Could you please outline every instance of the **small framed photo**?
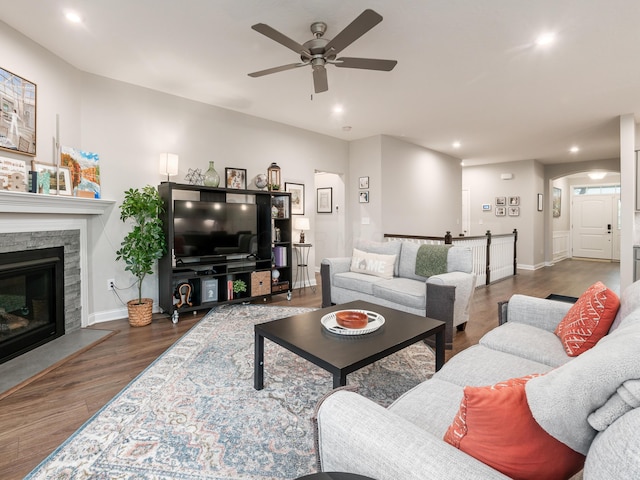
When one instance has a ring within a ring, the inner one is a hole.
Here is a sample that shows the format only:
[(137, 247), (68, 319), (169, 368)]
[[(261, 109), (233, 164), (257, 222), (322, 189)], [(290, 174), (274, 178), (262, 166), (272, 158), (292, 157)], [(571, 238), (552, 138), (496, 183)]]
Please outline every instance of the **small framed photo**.
[(508, 215), (511, 216), (519, 216), (520, 210), (521, 209), (517, 206), (509, 206), (508, 209)]
[(491, 205), (489, 204), (482, 204), (482, 211), (491, 211)]
[(247, 182), (246, 169), (234, 168), (225, 168), (226, 188), (233, 189), (247, 189)]
[(317, 188), (317, 213), (332, 213), (332, 187), (326, 187), (322, 188)]
[(304, 184), (285, 182), (285, 191), (291, 193), (291, 214), (298, 215), (304, 215), (305, 209)]
[(506, 197), (502, 196), (500, 197), (496, 197), (495, 200), (495, 205), (498, 206), (505, 206), (506, 204)]
[(520, 197), (518, 196), (510, 196), (508, 200), (508, 201), (509, 206), (519, 206), (520, 204)]
[(369, 177), (367, 176), (362, 176), (364, 177), (359, 177), (359, 188), (362, 189), (368, 189), (369, 187)]
[[(35, 163), (35, 169), (37, 173), (38, 187), (38, 192), (41, 193), (54, 195), (58, 193), (58, 167), (51, 164)], [(69, 188), (69, 183), (66, 181), (67, 188)], [(70, 174), (69, 179), (70, 181)]]
[(369, 192), (368, 190), (359, 193), (359, 203), (369, 203)]
[(57, 186), (57, 193), (60, 195), (72, 195), (71, 173), (69, 167), (58, 167)]
[(537, 211), (543, 211), (543, 195), (542, 193), (538, 193), (537, 196)]
[(497, 206), (495, 209), (495, 215), (498, 216), (506, 216), (506, 207), (504, 206)]

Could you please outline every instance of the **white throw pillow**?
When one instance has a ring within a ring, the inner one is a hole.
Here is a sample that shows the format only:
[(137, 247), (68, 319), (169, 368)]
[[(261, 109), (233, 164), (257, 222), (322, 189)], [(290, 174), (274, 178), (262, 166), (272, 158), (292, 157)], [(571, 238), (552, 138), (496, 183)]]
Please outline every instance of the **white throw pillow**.
[(377, 254), (365, 252), (354, 248), (353, 251), (350, 269), (353, 272), (367, 274), (389, 279), (393, 278), (395, 259), (396, 261), (396, 255)]

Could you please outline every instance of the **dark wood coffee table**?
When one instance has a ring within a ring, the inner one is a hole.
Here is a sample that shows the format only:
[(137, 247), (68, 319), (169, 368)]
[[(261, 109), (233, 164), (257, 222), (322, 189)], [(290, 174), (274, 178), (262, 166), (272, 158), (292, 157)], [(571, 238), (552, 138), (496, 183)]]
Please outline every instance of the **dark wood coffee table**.
[[(436, 372), (444, 365), (445, 323), (434, 319), (403, 312), (361, 301), (356, 301), (255, 325), (254, 389), (259, 390), (263, 388), (264, 374), (264, 338), (268, 339), (333, 374), (333, 387), (345, 386), (348, 374), (373, 363), (423, 339), (435, 335), (436, 353), (435, 351)], [(326, 314), (337, 310), (363, 309), (381, 314), (385, 319), (384, 325), (374, 332), (365, 335), (349, 336), (337, 335), (326, 330), (319, 320)]]

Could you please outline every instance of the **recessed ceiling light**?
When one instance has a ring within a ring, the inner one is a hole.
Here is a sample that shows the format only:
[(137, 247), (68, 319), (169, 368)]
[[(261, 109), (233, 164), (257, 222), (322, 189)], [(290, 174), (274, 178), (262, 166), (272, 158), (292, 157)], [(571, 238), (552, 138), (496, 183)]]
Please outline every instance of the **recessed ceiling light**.
[(333, 112), (336, 113), (341, 113), (343, 112), (343, 108), (342, 105), (335, 105), (333, 108)]
[(570, 148), (570, 152), (573, 153), (578, 153), (580, 150), (578, 146), (573, 146)]
[(547, 46), (555, 42), (555, 34), (553, 33), (548, 32), (542, 34), (537, 37), (536, 41), (536, 45), (541, 46)]
[(457, 141), (454, 141), (452, 145), (454, 149), (455, 147), (456, 149), (461, 147), (461, 142)]
[(82, 18), (76, 12), (70, 11), (65, 14), (65, 18), (69, 21), (73, 23), (80, 23), (82, 22)]

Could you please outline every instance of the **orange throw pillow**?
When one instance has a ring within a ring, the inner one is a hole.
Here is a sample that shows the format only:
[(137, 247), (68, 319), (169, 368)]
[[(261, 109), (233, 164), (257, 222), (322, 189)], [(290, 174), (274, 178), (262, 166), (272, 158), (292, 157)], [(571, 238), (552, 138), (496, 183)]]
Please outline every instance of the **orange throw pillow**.
[(620, 305), (619, 297), (601, 282), (596, 282), (583, 293), (567, 313), (555, 330), (555, 334), (559, 337), (568, 356), (577, 356), (593, 347), (599, 340), (607, 334), (614, 320)]
[(444, 436), (446, 442), (506, 475), (514, 479), (567, 479), (582, 469), (585, 457), (573, 450), (544, 431), (533, 418), (526, 399), (525, 383), (537, 374), (525, 377), (512, 379), (492, 386), (478, 387), (465, 387), (464, 394), (458, 414)]

